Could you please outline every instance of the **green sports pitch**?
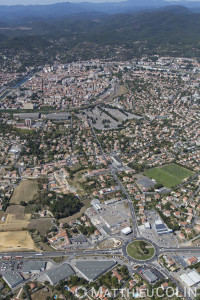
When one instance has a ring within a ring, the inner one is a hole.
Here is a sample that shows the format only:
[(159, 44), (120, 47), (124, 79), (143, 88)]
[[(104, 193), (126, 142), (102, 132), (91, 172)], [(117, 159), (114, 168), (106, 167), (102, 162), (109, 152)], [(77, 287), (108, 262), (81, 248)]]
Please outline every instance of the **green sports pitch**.
[(180, 184), (183, 180), (184, 179), (189, 177), (193, 175), (194, 174), (193, 172), (178, 165), (171, 163), (173, 164), (165, 165), (167, 166), (153, 168), (145, 171), (144, 174), (148, 177), (156, 180), (156, 183), (161, 184), (166, 187), (169, 188), (171, 188), (175, 186)]

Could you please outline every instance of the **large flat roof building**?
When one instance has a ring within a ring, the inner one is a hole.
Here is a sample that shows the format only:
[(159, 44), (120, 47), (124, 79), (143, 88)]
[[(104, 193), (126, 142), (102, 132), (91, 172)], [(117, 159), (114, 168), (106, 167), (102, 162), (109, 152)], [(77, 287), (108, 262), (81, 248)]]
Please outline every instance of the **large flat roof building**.
[(10, 288), (14, 288), (15, 287), (21, 283), (22, 283), (24, 279), (23, 278), (20, 274), (16, 273), (12, 273), (10, 272), (3, 275), (4, 282), (5, 281), (7, 283)]
[(172, 233), (172, 230), (168, 228), (166, 224), (161, 221), (163, 220), (158, 219), (160, 220), (156, 220), (154, 226), (157, 233), (159, 235), (167, 234)]
[(151, 270), (145, 270), (143, 273), (144, 277), (146, 278), (148, 282), (152, 284), (153, 283), (154, 283), (158, 280), (157, 276), (153, 273), (152, 274)]
[(66, 279), (70, 276), (74, 275), (75, 273), (71, 266), (67, 263), (63, 263), (63, 264), (55, 268), (53, 268), (47, 271), (46, 274), (47, 279), (50, 283), (51, 285), (55, 285), (61, 280)]
[(116, 265), (116, 261), (112, 260), (101, 260), (103, 261), (98, 260), (95, 260), (91, 261), (78, 261), (75, 266), (77, 270), (81, 273), (83, 277), (87, 279), (88, 281), (92, 281), (96, 280), (99, 276), (103, 274), (107, 271), (114, 267)]
[(120, 214), (116, 212), (117, 213), (113, 214), (109, 212), (105, 213), (105, 214), (100, 216), (100, 219), (105, 223), (108, 228), (110, 228), (121, 225), (122, 223), (126, 221)]
[(193, 271), (187, 274), (182, 274), (180, 277), (180, 278), (185, 284), (186, 285), (189, 287), (191, 287), (199, 283), (200, 283), (200, 276), (197, 272), (196, 270)]
[(26, 274), (31, 273), (38, 273), (45, 270), (46, 266), (46, 261), (38, 260), (34, 260), (36, 261), (25, 261), (23, 264), (22, 269), (22, 273)]
[(60, 120), (70, 120), (71, 118), (71, 114), (67, 112), (62, 112), (58, 113), (54, 113), (46, 114), (43, 116), (47, 119), (54, 120), (62, 121)]

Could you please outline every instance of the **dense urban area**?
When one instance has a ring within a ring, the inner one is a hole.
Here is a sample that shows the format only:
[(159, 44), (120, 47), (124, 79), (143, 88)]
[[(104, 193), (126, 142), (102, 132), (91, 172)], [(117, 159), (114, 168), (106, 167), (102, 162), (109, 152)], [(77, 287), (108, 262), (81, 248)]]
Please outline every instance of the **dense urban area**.
[(92, 60), (32, 67), (28, 67), (25, 72), (0, 72), (0, 79), (0, 299), (127, 299), (131, 298), (160, 299), (200, 299), (200, 134), (200, 63), (194, 58), (169, 57), (156, 55), (145, 55), (139, 59), (124, 61)]

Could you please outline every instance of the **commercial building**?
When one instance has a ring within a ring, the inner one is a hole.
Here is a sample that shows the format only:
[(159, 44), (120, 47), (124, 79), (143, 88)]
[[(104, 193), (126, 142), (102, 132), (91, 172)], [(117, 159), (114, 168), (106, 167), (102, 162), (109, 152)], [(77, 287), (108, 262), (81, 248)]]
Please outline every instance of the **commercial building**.
[(63, 120), (70, 120), (71, 118), (71, 114), (66, 112), (62, 112), (60, 113), (56, 113), (42, 115), (47, 119), (52, 120), (62, 121), (61, 120), (65, 121)]
[(120, 158), (116, 155), (112, 156), (112, 158), (113, 162), (117, 165), (115, 166), (122, 166), (122, 162)]
[(39, 114), (41, 113), (19, 113), (12, 115), (15, 117), (13, 118), (28, 119), (39, 119), (41, 115)]
[(89, 281), (93, 281), (97, 279), (100, 275), (104, 274), (104, 273), (112, 268), (116, 265), (116, 261), (112, 260), (107, 260), (109, 261), (104, 260), (100, 261), (101, 260), (95, 260), (91, 261), (78, 261), (75, 266), (78, 271), (79, 272), (80, 272), (83, 277)]
[(46, 266), (46, 262), (44, 261), (38, 260), (34, 260), (36, 261), (25, 261), (23, 264), (22, 273), (26, 274), (33, 273), (40, 273), (40, 272), (45, 270)]
[(144, 224), (145, 228), (146, 229), (151, 229), (151, 226), (149, 222), (147, 222)]
[(63, 264), (55, 268), (53, 268), (47, 271), (46, 274), (46, 280), (50, 282), (51, 285), (55, 285), (61, 280), (66, 279), (70, 276), (74, 275), (75, 273), (71, 266), (69, 264), (65, 263), (63, 263)]
[(193, 271), (187, 274), (182, 274), (180, 277), (180, 278), (184, 283), (186, 286), (191, 287), (192, 287), (197, 284), (200, 283), (200, 276), (197, 272), (196, 270)]
[(104, 235), (108, 235), (111, 234), (111, 230), (106, 226), (105, 225), (100, 228), (100, 232)]
[(127, 227), (123, 229), (122, 228), (121, 232), (126, 235), (130, 234), (132, 231), (133, 230), (129, 227)]
[(18, 154), (20, 151), (19, 147), (15, 145), (13, 145), (9, 151), (10, 154)]
[(115, 227), (121, 225), (123, 222), (127, 221), (123, 218), (122, 218), (120, 214), (116, 212), (115, 214), (112, 214), (108, 212), (108, 213), (103, 214), (105, 215), (100, 216), (100, 219), (105, 223), (108, 228), (110, 228)]
[(121, 201), (120, 198), (112, 198), (114, 199), (106, 200), (104, 203), (107, 205), (111, 205), (120, 201)]
[(160, 220), (156, 220), (154, 224), (155, 229), (158, 235), (160, 235), (172, 233), (172, 230), (168, 228), (166, 224), (161, 221), (163, 220), (158, 219)]
[(154, 188), (155, 183), (156, 182), (152, 180), (147, 177), (143, 176), (143, 177), (137, 180), (136, 182), (139, 187), (147, 191), (151, 189), (152, 188)]
[(22, 283), (24, 279), (20, 274), (16, 273), (10, 273), (12, 272), (8, 273), (7, 273), (3, 275), (3, 278), (4, 280), (8, 285), (11, 289), (15, 287), (21, 283)]
[(150, 271), (152, 270), (145, 270), (143, 273), (143, 275), (150, 284), (151, 284), (155, 283), (158, 279), (158, 277), (152, 272)]

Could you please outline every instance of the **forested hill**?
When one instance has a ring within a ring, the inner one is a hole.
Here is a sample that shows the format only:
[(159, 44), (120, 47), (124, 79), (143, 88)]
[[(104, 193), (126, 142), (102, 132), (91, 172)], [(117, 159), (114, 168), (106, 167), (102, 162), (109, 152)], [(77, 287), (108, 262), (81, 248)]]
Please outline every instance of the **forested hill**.
[(185, 56), (189, 57), (194, 56), (199, 57), (200, 45), (200, 13), (195, 13), (188, 9), (182, 6), (168, 6), (168, 7), (136, 13), (107, 15), (102, 13), (88, 14), (90, 13), (72, 15), (68, 17), (58, 18), (53, 18), (48, 20), (40, 19), (29, 21), (16, 25), (0, 24), (0, 52), (7, 59), (0, 58), (0, 64), (4, 69), (6, 64), (13, 69), (12, 58), (15, 57), (18, 63), (18, 67), (23, 69), (24, 66), (42, 64), (55, 61), (70, 61), (80, 59), (102, 58), (115, 59), (128, 59), (146, 54), (153, 54)]

